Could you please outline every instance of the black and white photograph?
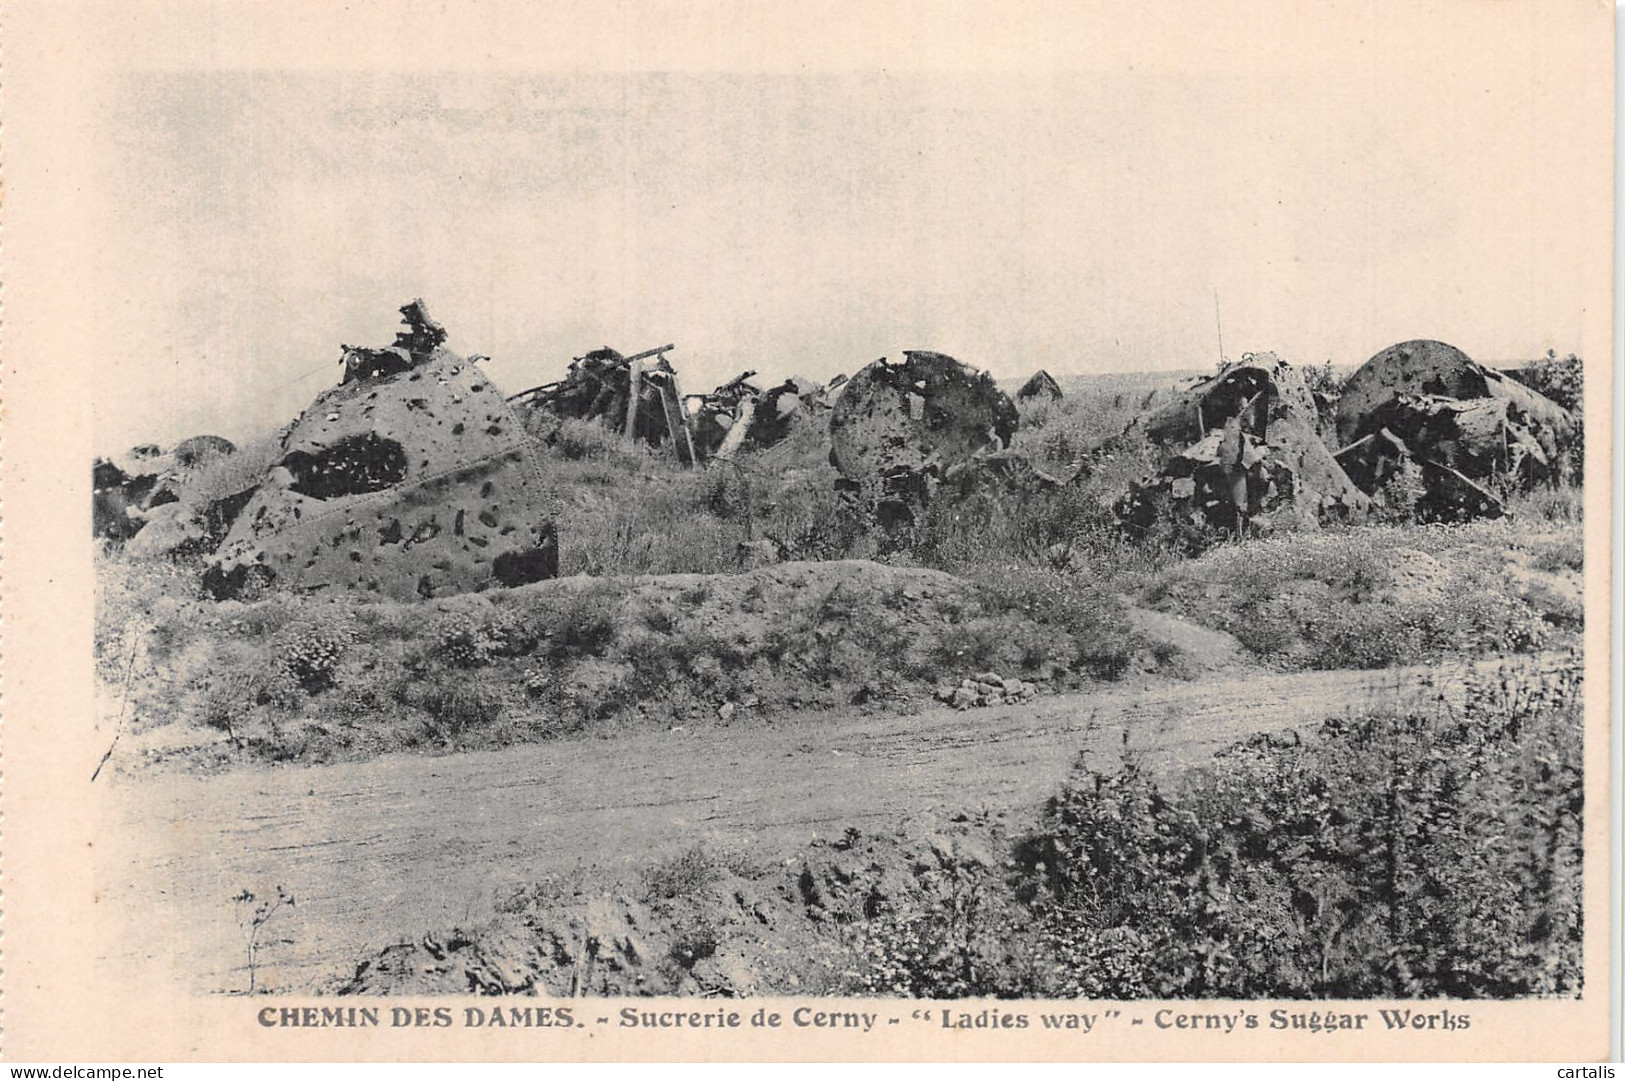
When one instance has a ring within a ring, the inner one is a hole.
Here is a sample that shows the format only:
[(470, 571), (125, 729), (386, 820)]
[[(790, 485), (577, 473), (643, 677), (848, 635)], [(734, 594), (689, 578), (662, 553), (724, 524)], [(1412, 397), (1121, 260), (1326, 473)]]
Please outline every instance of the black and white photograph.
[[(1608, 709), (1613, 10), (1577, 3), (1243, 3), (992, 7), (581, 6), (22, 4), (5, 63), (63, 91), (59, 127), (12, 98), (5, 234), (41, 272), (4, 283), (30, 351), (7, 357), (6, 433), (42, 431), (63, 472), (15, 471), (4, 494), (8, 604), (19, 577), (37, 591), (8, 613), (6, 782), (51, 759), (7, 810), (7, 888), (7, 996), (34, 967), (28, 905), (79, 927), (67, 976), (153, 1007), (58, 1029), (151, 1058), (270, 1056), (321, 1029), (323, 1057), (390, 1057), (389, 1032), (456, 1039), (461, 1057), (596, 1057), (683, 1038), (682, 1056), (743, 1057), (736, 1030), (854, 1057), (1604, 1058), (1609, 990)], [(32, 1059), (76, 1054), (42, 1027), (70, 1007), (38, 989), (6, 1013)], [(206, 1037), (155, 1021), (157, 1002), (210, 1019)], [(65, 695), (35, 714), (47, 651)], [(35, 502), (65, 531), (25, 536)], [(65, 865), (49, 896), (22, 868)], [(9, 828), (50, 808), (56, 834)]]

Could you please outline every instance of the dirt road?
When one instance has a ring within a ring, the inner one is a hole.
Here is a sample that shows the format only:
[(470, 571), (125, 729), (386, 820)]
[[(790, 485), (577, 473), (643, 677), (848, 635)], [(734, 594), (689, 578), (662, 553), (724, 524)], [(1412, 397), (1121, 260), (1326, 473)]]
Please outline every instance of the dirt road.
[(815, 836), (839, 836), (847, 825), (878, 830), (932, 810), (1028, 811), (1058, 787), (1080, 749), (1115, 756), (1125, 737), (1161, 765), (1197, 762), (1250, 733), (1314, 724), (1331, 715), (1455, 693), (1467, 665), (1380, 671), (1277, 675), (1043, 698), (1024, 706), (958, 712), (941, 708), (910, 717), (825, 716), (708, 730), (580, 739), (439, 757), (396, 755), (361, 763), (291, 768), (248, 768), (215, 778), (162, 774), (118, 776), (112, 787), (97, 893), (131, 916), (107, 963), (135, 967), (207, 994), (240, 990), (248, 983), (244, 934), (231, 898), (246, 888), (264, 896), (283, 885), (298, 901), (266, 924), (258, 973), (261, 985), (300, 991), (376, 947), (485, 917), (500, 891), (551, 873), (626, 871), (702, 840), (764, 860), (784, 857)]

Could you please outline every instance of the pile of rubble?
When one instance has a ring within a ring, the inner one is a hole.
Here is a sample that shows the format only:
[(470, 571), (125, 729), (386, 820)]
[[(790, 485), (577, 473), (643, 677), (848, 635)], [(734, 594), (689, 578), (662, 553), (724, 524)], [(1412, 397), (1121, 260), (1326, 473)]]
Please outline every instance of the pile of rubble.
[(797, 375), (764, 391), (751, 381), (757, 373), (747, 370), (705, 395), (691, 395), (689, 412), (695, 445), (702, 459), (729, 460), (742, 449), (763, 450), (782, 442), (797, 423), (822, 423), (847, 379), (840, 374), (825, 386)]
[(670, 344), (626, 357), (607, 347), (574, 359), (564, 379), (520, 392), (509, 399), (522, 408), (560, 417), (599, 422), (630, 439), (639, 439), (653, 446), (671, 446), (683, 464), (695, 464), (712, 459), (728, 460), (742, 449), (764, 449), (783, 441), (795, 423), (808, 419), (822, 420), (846, 379), (839, 375), (826, 386), (797, 376), (764, 390), (752, 381), (757, 372), (746, 371), (705, 394), (682, 395), (675, 371), (664, 354), (676, 348)]
[(1412, 341), (1383, 349), (1349, 378), (1335, 404), (1317, 401), (1298, 372), (1275, 354), (1257, 354), (1151, 401), (1133, 427), (1163, 456), (1158, 474), (1132, 486), (1116, 508), (1125, 525), (1144, 532), (1162, 517), (1229, 531), (1266, 531), (1284, 525), (1360, 521), (1372, 511), (1374, 500), (1394, 507), (1397, 482), (1406, 482), (1403, 511), (1422, 521), (1453, 521), (1504, 514), (1503, 499), (1486, 485), (1527, 489), (1560, 477), (1577, 428), (1564, 408), (1441, 342)]
[(626, 356), (607, 346), (572, 359), (564, 379), (524, 390), (508, 399), (522, 409), (541, 410), (561, 417), (601, 422), (631, 440), (638, 439), (652, 446), (671, 445), (680, 460), (691, 464), (697, 459), (676, 372), (665, 355), (676, 347), (668, 344)]
[(1240, 363), (1174, 392), (1137, 419), (1136, 426), (1164, 459), (1159, 474), (1131, 487), (1116, 508), (1121, 519), (1133, 528), (1147, 531), (1162, 514), (1238, 533), (1247, 527), (1264, 530), (1291, 522), (1302, 524), (1359, 520), (1369, 511), (1369, 499), (1345, 473), (1320, 437), (1317, 403), (1297, 371), (1273, 353), (1246, 355)]
[(258, 485), (207, 564), (203, 583), (218, 597), (231, 597), (268, 583), (300, 590), (346, 588), (402, 600), (524, 584), (557, 575), (557, 541), (528, 439), (514, 411), (473, 361), (444, 348), (445, 333), (416, 300), (401, 309), (406, 327), (388, 349), (343, 348), (344, 379), (323, 394), (285, 431), (280, 458)]
[(1573, 416), (1560, 405), (1498, 371), (1480, 365), (1452, 346), (1433, 341), (1412, 341), (1392, 346), (1375, 355), (1348, 380), (1336, 405), (1337, 460), (1361, 488), (1374, 493), (1408, 472), (1420, 483), (1417, 517), (1436, 522), (1504, 514), (1501, 498), (1484, 484), (1498, 477), (1503, 487), (1524, 490), (1565, 477), (1577, 431)]
[(962, 680), (959, 685), (938, 688), (935, 695), (937, 699), (962, 711), (970, 708), (1020, 704), (1031, 701), (1037, 694), (1037, 685), (1014, 678), (1003, 677), (992, 672), (985, 672)]

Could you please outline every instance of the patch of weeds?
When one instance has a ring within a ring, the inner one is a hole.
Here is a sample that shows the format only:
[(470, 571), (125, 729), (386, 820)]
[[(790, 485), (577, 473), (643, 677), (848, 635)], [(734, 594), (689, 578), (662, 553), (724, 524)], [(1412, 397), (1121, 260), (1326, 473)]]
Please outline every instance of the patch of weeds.
[(507, 706), (506, 698), (500, 687), (471, 680), (455, 670), (430, 671), (405, 686), (405, 696), (409, 703), (427, 714), (429, 733), (436, 738), (453, 739), (475, 730), (488, 727), (502, 718)]
[(278, 884), (272, 897), (262, 898), (246, 888), (233, 898), (238, 925), (244, 936), (249, 983), (246, 990), (248, 994), (256, 994), (260, 955), (263, 944), (261, 940), (263, 929), (283, 908), (293, 908), (296, 903), (295, 897)]
[(647, 899), (667, 901), (694, 897), (708, 887), (722, 880), (728, 875), (729, 868), (719, 857), (702, 844), (697, 844), (681, 854), (652, 864), (644, 872), (644, 892)]

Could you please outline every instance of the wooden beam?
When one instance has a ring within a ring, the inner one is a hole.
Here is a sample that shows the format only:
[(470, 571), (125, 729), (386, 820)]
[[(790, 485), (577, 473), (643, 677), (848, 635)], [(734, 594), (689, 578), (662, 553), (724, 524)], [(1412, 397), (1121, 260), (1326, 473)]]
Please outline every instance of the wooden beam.
[(748, 397), (741, 400), (733, 425), (729, 429), (714, 457), (720, 461), (729, 461), (740, 448), (753, 418), (757, 402), (756, 397)]
[(627, 365), (628, 379), (628, 402), (624, 427), (624, 435), (627, 440), (635, 439), (635, 428), (640, 396), (640, 379), (642, 372), (642, 355), (631, 359)]
[(657, 386), (670, 435), (679, 460), (685, 464), (692, 465), (696, 462), (694, 447), (675, 373), (668, 372), (658, 381)]

